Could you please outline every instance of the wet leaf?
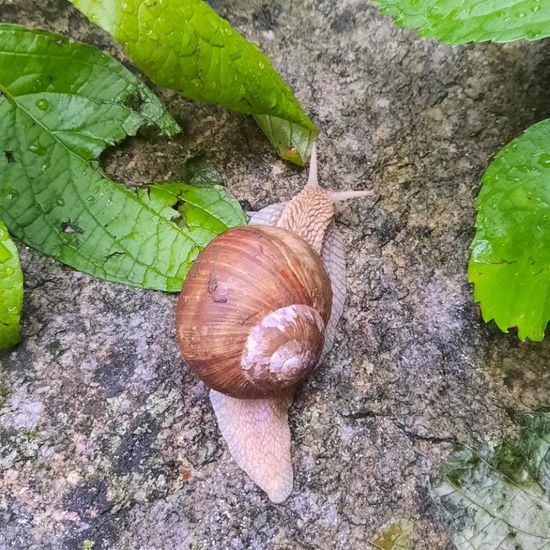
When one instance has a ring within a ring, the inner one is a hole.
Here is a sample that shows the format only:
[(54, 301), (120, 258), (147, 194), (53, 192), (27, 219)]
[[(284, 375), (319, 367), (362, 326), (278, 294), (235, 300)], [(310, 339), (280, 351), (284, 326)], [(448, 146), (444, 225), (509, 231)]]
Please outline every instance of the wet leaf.
[(11, 239), (4, 224), (0, 220), (0, 349), (5, 349), (14, 346), (19, 340), (19, 330), (20, 316), (23, 299), (23, 277), (20, 266), (18, 253), (15, 245)]
[(14, 25), (0, 25), (0, 213), (11, 233), (23, 242), (77, 269), (111, 281), (160, 290), (179, 291), (185, 276), (193, 261), (211, 236), (231, 225), (244, 223), (244, 216), (239, 217), (237, 203), (225, 196), (221, 188), (197, 190), (176, 183), (169, 193), (157, 185), (146, 191), (136, 192), (110, 180), (99, 169), (97, 158), (106, 146), (113, 145), (147, 125), (156, 125), (166, 136), (178, 132), (179, 128), (154, 95), (134, 76), (119, 63), (96, 49), (49, 32), (30, 30)]
[(413, 545), (414, 523), (408, 520), (402, 519), (390, 524), (378, 532), (371, 542), (372, 545), (381, 550), (411, 550)]
[(477, 202), (476, 234), (471, 247), (472, 251), (469, 266), (469, 279), (475, 286), (475, 300), (480, 302), (482, 314), (485, 321), (495, 320), (498, 327), (505, 332), (512, 327), (517, 327), (520, 339), (542, 340), (550, 315), (550, 119), (536, 124), (501, 150), (483, 176), (483, 184)]
[(445, 43), (456, 44), (487, 41), (506, 42), (519, 39), (535, 40), (550, 36), (550, 2), (543, 0), (508, 0), (504, 1), (474, 0), (464, 0), (460, 2), (453, 0), (375, 0), (382, 13), (395, 17), (396, 24), (409, 28), (420, 29), (420, 36), (436, 38)]
[(522, 425), (521, 437), (516, 441), (505, 441), (492, 452), (485, 449), (478, 451), (463, 445), (458, 446), (452, 453), (433, 482), (431, 492), (458, 550), (541, 550), (550, 548), (550, 412), (525, 413), (520, 417)]
[(253, 115), (260, 126), (282, 157), (299, 165), (305, 164), (318, 130), (304, 113), (290, 88), (275, 71), (270, 62), (255, 45), (248, 42), (202, 0), (78, 0), (72, 0), (73, 4), (94, 22), (113, 35), (122, 45), (134, 63), (158, 85), (173, 89), (191, 100), (220, 104), (236, 112)]

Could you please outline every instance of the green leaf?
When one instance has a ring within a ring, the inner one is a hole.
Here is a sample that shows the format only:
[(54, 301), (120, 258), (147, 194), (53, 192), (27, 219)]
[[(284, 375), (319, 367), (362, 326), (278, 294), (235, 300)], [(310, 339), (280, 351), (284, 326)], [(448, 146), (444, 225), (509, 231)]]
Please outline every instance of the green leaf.
[(413, 544), (414, 526), (414, 522), (405, 519), (401, 519), (392, 523), (383, 529), (379, 531), (371, 541), (371, 544), (375, 547), (381, 550), (410, 550)]
[(472, 251), (469, 266), (469, 281), (475, 284), (474, 299), (480, 303), (483, 317), (486, 322), (494, 319), (498, 327), (505, 332), (512, 327), (518, 327), (520, 339), (542, 340), (550, 315), (550, 120), (545, 120), (533, 126), (502, 149), (484, 174), (482, 188), (477, 201), (476, 235), (471, 246)]
[(550, 36), (550, 2), (543, 0), (465, 0), (458, 2), (454, 0), (374, 0), (379, 4), (381, 12), (395, 17), (396, 24), (409, 28), (420, 29), (421, 37), (433, 37), (449, 44), (460, 44), (470, 42), (480, 42), (489, 40), (497, 42), (506, 42), (519, 39), (539, 39)]
[(260, 126), (282, 157), (299, 165), (304, 165), (318, 130), (304, 113), (293, 93), (273, 68), (269, 61), (256, 46), (248, 42), (202, 0), (71, 0), (75, 6), (92, 20), (114, 36), (122, 45), (134, 63), (158, 85), (173, 89), (191, 100), (219, 104), (239, 113), (252, 114)]
[[(172, 188), (172, 193), (160, 192), (161, 186), (136, 192), (106, 178), (98, 168), (97, 158), (104, 148), (134, 134), (144, 125), (156, 125), (166, 135), (175, 134), (179, 128), (154, 95), (135, 77), (115, 60), (93, 48), (44, 31), (35, 31), (12, 25), (0, 25), (0, 214), (13, 235), (27, 244), (80, 270), (111, 281), (160, 290), (179, 291), (190, 265), (212, 235), (232, 225), (245, 223), (235, 202), (226, 198), (220, 188), (192, 191), (186, 186)], [(184, 213), (190, 213), (189, 228), (181, 224)], [(199, 204), (202, 214), (188, 206), (190, 200)]]
[(186, 232), (202, 249), (217, 235), (232, 227), (246, 225), (246, 219), (238, 202), (228, 197), (223, 187), (219, 185), (208, 187), (199, 187), (183, 183), (172, 183), (170, 184), (155, 184), (145, 189), (141, 189), (137, 191), (138, 198), (152, 210), (156, 212), (161, 216), (172, 221)]
[(19, 330), (20, 316), (23, 300), (23, 276), (20, 267), (18, 253), (15, 245), (11, 239), (4, 224), (0, 220), (0, 349), (4, 349), (14, 346), (19, 340)]
[(463, 445), (457, 446), (432, 483), (431, 494), (439, 508), (453, 540), (458, 550), (530, 550), (550, 548), (550, 412), (524, 414), (521, 418), (523, 428), (518, 442), (505, 441), (493, 453), (486, 450), (477, 451)]

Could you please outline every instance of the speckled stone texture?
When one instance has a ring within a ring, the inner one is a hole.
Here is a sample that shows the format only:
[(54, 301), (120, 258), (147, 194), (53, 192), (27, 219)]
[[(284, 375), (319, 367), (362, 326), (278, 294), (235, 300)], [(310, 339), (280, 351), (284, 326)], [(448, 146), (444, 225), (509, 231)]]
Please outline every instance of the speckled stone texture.
[[(315, 376), (300, 389), (290, 415), (296, 480), (293, 495), (282, 505), (272, 505), (231, 460), (217, 430), (205, 387), (195, 380), (178, 356), (174, 328), (175, 296), (109, 284), (74, 271), (21, 246), (26, 291), (21, 345), (0, 357), (0, 549), (79, 549), (87, 539), (98, 549), (363, 549), (379, 528), (398, 517), (415, 520), (415, 549), (452, 548), (428, 495), (429, 476), (448, 453), (455, 439), (493, 443), (514, 432), (513, 410), (550, 405), (550, 338), (544, 344), (524, 344), (482, 323), (466, 278), (468, 247), (473, 235), (474, 203), (484, 169), (500, 147), (532, 123), (550, 115), (550, 42), (450, 47), (419, 39), (414, 32), (397, 28), (365, 0), (215, 1), (213, 5), (247, 37), (262, 46), (320, 127), (320, 175), (324, 184), (335, 189), (371, 189), (372, 198), (340, 207), (339, 221), (349, 250), (348, 301), (334, 347)], [(304, 171), (281, 163), (252, 120), (215, 107), (193, 105), (165, 90), (159, 93), (185, 131), (173, 141), (139, 136), (103, 157), (106, 171), (120, 181), (176, 180), (183, 173), (186, 158), (203, 152), (221, 171), (230, 190), (252, 210), (290, 197), (305, 181)], [(62, 0), (2, 0), (0, 19), (58, 31), (98, 46), (124, 59), (114, 42)]]

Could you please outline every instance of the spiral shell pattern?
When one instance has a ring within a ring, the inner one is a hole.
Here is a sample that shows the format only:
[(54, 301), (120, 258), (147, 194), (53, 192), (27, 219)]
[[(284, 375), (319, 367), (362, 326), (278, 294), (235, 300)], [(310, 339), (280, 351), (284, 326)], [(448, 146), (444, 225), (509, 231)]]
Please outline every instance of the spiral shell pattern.
[(230, 230), (215, 238), (199, 256), (187, 278), (179, 298), (177, 312), (177, 334), (181, 352), (188, 365), (209, 387), (233, 397), (258, 398), (278, 395), (303, 380), (315, 366), (323, 347), (325, 330), (330, 314), (332, 302), (331, 284), (321, 259), (308, 243), (285, 229), (267, 226), (247, 226)]
[(311, 306), (294, 304), (272, 311), (254, 327), (247, 338), (241, 361), (241, 365), (245, 376), (253, 384), (260, 384), (264, 387), (272, 386), (283, 390), (294, 385), (307, 376), (314, 367), (318, 359), (324, 343), (324, 323), (320, 314)]

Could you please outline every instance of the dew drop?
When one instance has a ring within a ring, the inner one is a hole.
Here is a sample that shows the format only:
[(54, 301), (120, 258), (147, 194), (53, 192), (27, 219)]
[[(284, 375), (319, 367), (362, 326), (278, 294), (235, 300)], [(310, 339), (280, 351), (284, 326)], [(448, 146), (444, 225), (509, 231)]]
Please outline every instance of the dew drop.
[(436, 7), (432, 7), (427, 10), (427, 14), (428, 18), (432, 19), (436, 19), (438, 16), (438, 10)]
[(44, 111), (48, 110), (49, 104), (48, 100), (42, 98), (36, 101), (36, 107), (41, 110)]
[(56, 204), (59, 206), (64, 206), (65, 204), (65, 200), (63, 198), (59, 197), (56, 200)]
[(46, 154), (46, 149), (38, 143), (34, 143), (29, 146), (29, 151), (38, 155), (42, 156)]
[(88, 196), (86, 200), (87, 200), (87, 202), (91, 203), (95, 202), (95, 197), (91, 195), (89, 196)]
[(15, 198), (19, 195), (18, 191), (12, 188), (7, 188), (0, 191), (0, 202), (3, 200), (11, 200)]
[(7, 308), (7, 311), (11, 313), (15, 312), (17, 308), (14, 306), (12, 306)]
[(10, 267), (7, 267), (5, 270), (5, 274), (8, 276), (12, 275), (14, 273), (14, 269)]
[(539, 165), (540, 165), (545, 168), (550, 168), (550, 154), (544, 153), (539, 156), (538, 161)]
[(536, 12), (540, 11), (541, 7), (538, 5), (534, 5), (531, 9), (531, 11), (534, 13), (538, 13)]
[(527, 15), (526, 12), (519, 12), (518, 14), (518, 18), (523, 18)]

